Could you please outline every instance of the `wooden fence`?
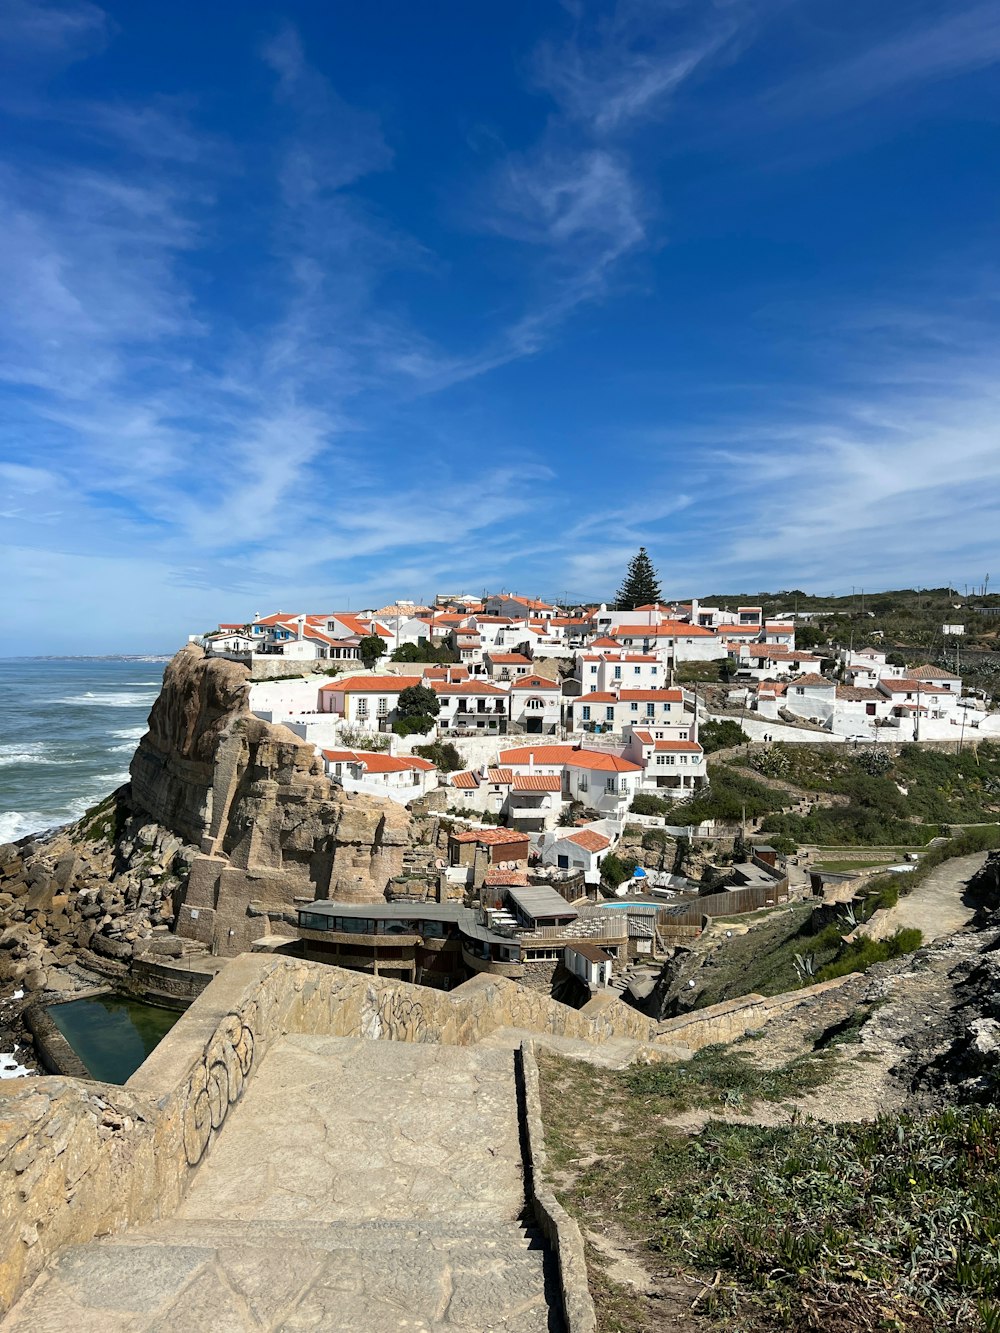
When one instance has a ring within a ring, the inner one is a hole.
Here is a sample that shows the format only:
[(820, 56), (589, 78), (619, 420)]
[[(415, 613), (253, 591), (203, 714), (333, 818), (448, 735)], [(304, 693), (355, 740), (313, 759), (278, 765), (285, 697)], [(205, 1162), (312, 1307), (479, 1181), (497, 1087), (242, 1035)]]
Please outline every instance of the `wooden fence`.
[(677, 926), (700, 925), (703, 917), (738, 915), (751, 912), (787, 901), (788, 891), (787, 877), (766, 885), (754, 885), (704, 896), (673, 905), (659, 908), (657, 914), (657, 925), (661, 930)]

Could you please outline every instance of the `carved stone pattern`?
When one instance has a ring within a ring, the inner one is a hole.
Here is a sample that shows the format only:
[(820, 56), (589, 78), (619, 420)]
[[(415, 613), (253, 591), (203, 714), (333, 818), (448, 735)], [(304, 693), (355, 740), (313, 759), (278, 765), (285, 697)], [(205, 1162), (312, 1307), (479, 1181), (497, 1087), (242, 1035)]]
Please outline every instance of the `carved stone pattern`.
[(255, 1039), (249, 1014), (230, 1013), (222, 1022), (206, 1048), (203, 1058), (191, 1074), (184, 1096), (182, 1110), (182, 1131), (185, 1155), (189, 1166), (196, 1166), (206, 1151), (213, 1131), (217, 1131), (225, 1121), (230, 1106), (239, 1100), (254, 1061)]

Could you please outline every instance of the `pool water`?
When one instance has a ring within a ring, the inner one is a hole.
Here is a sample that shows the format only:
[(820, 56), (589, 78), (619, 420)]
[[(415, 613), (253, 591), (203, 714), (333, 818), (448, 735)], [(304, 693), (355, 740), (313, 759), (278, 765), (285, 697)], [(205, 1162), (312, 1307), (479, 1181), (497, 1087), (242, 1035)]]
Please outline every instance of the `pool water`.
[(96, 1080), (116, 1084), (124, 1084), (180, 1018), (181, 1013), (151, 1005), (124, 996), (109, 993), (82, 998), (50, 1006), (47, 1013)]

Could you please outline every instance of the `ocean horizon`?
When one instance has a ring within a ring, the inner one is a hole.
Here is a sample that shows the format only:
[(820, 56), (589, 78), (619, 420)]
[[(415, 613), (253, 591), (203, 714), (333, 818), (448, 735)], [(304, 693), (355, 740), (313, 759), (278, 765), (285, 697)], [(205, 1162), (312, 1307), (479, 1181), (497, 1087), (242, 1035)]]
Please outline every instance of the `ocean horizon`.
[(129, 765), (162, 682), (162, 667), (170, 655), (137, 654), (101, 657), (79, 656), (1, 658), (0, 663), (0, 844), (74, 821), (127, 780)]

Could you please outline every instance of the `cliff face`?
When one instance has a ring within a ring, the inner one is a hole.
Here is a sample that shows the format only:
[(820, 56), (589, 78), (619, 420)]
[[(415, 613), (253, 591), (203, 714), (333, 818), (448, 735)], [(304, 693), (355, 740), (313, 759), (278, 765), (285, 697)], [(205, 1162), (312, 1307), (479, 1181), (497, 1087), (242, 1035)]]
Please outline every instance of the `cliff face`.
[(248, 711), (247, 669), (229, 661), (207, 658), (201, 649), (190, 644), (173, 658), (131, 767), (133, 805), (151, 819), (200, 847), (178, 914), (177, 933), (201, 940), (223, 954), (240, 952), (272, 928), (282, 930), (281, 919), (299, 901), (331, 897), (351, 901), (382, 900), (388, 880), (402, 871), (404, 851), (412, 840), (411, 817), (395, 803), (344, 792), (327, 778), (315, 749), (286, 728), (262, 722)]

